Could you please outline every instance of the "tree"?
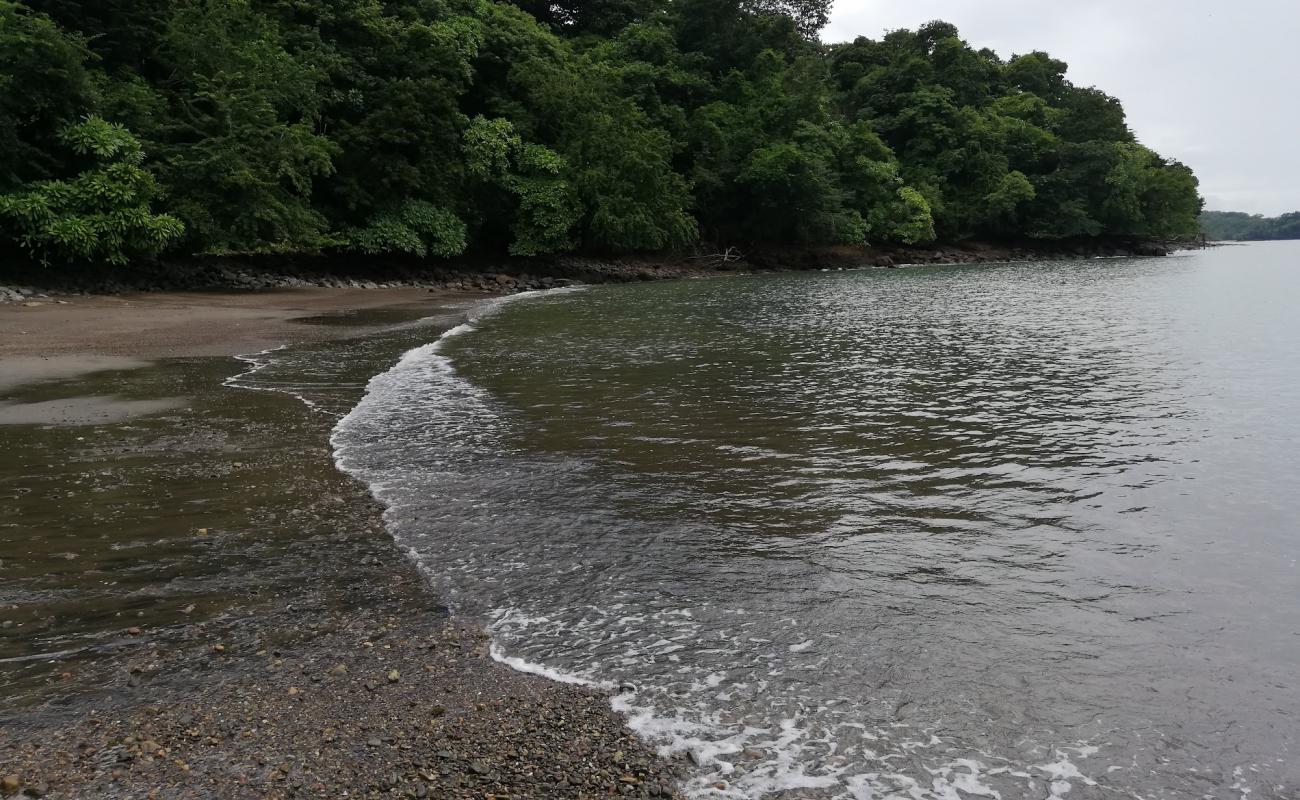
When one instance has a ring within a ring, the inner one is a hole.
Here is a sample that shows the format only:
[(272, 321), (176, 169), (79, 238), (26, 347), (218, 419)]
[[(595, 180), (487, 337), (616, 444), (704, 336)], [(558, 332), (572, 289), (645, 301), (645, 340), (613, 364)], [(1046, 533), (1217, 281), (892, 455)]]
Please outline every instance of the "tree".
[(605, 254), (692, 247), (698, 240), (815, 245), (1029, 237), (1178, 237), (1195, 231), (1201, 203), (1192, 171), (1138, 144), (1119, 101), (1097, 88), (1074, 86), (1064, 63), (1039, 50), (1004, 60), (991, 50), (973, 48), (944, 20), (830, 47), (816, 40), (831, 5), (827, 0), (107, 0), (0, 0), (0, 194), (33, 202), (43, 183), (106, 169), (66, 148), (59, 132), (90, 114), (131, 131), (142, 146), (140, 197), (165, 197), (168, 211), (185, 224), (183, 240), (163, 237), (179, 253), (295, 253), (333, 250), (439, 259), (467, 252), (536, 255), (580, 250)]
[(332, 145), (329, 173), (317, 175), (312, 182), (312, 205), (323, 213), (333, 229), (347, 228), (359, 220), (390, 214), (407, 199), (447, 207), (455, 206), (463, 178), (459, 145), (465, 122), (459, 105), (474, 76), (473, 64), (483, 40), (482, 24), (470, 15), (455, 13), (439, 4), (408, 1), (381, 3), (377, 0), (323, 0), (311, 3), (276, 0), (271, 4), (286, 48), (296, 62), (309, 66), (319, 83), (313, 129), (328, 137)]
[(1272, 218), (1238, 212), (1204, 211), (1200, 216), (1201, 229), (1206, 237), (1212, 240), (1236, 240), (1240, 241), (1300, 239), (1300, 211), (1280, 215)]
[(276, 24), (241, 0), (189, 0), (176, 8), (160, 44), (160, 59), (175, 75), (168, 96), (171, 113), (156, 131), (160, 173), (176, 214), (186, 222), (195, 247), (210, 251), (280, 251), (314, 249), (327, 243), (325, 218), (311, 201), (315, 178), (331, 174), (337, 147), (315, 130), (320, 102), (320, 71), (285, 52)]
[(92, 73), (85, 67), (90, 55), (81, 40), (62, 31), (46, 16), (34, 13), (18, 3), (0, 0), (0, 191), (14, 190), (31, 181), (48, 178), (60, 170), (63, 153), (61, 134), (65, 127), (88, 109), (93, 101)]
[(543, 24), (558, 32), (574, 35), (584, 34), (602, 36), (612, 36), (634, 22), (648, 18), (664, 4), (659, 0), (513, 0), (513, 4), (521, 8)]
[(145, 158), (137, 139), (122, 127), (95, 117), (91, 117), (68, 127), (59, 135), (64, 144), (88, 163), (86, 169), (71, 179), (37, 181), (24, 191), (0, 196), (0, 216), (12, 225), (11, 234), (21, 246), (46, 265), (52, 261), (102, 261), (116, 265), (125, 264), (131, 257), (155, 255), (183, 234), (183, 224), (172, 215), (152, 213), (150, 205), (157, 195), (157, 187), (152, 175), (140, 166)]
[(829, 19), (831, 0), (742, 0), (741, 7), (744, 11), (755, 14), (786, 16), (793, 21), (800, 32), (807, 36), (812, 36), (825, 27)]
[(379, 213), (370, 218), (366, 227), (349, 231), (347, 237), (348, 246), (352, 249), (370, 255), (402, 253), (418, 256), (450, 257), (463, 253), (467, 245), (466, 226), (454, 213), (425, 201), (408, 199), (392, 209)]
[[(529, 256), (568, 250), (573, 246), (572, 229), (580, 218), (581, 209), (574, 191), (564, 176), (567, 166), (563, 158), (544, 146), (524, 142), (508, 120), (477, 117), (466, 132), (464, 147), (468, 169), (488, 190), (495, 190), (488, 196), (494, 198), (507, 194), (513, 198), (512, 212), (507, 215), (512, 236), (509, 248), (511, 254)], [(506, 204), (492, 203), (498, 209)]]

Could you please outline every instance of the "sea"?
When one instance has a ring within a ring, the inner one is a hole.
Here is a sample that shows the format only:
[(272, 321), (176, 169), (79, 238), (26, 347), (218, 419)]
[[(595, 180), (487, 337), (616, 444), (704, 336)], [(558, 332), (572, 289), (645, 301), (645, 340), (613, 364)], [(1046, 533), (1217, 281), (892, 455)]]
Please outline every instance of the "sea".
[[(528, 293), (479, 303), (450, 331), (404, 327), (405, 354), (375, 366), (363, 394), (330, 394), (328, 379), (285, 387), (340, 418), (331, 438), (337, 462), (386, 505), (386, 526), (452, 611), (487, 628), (494, 658), (521, 671), (606, 689), (638, 735), (687, 766), (689, 798), (962, 800), (968, 798), (1300, 798), (1300, 242), (1215, 247), (1167, 257), (761, 274)], [(253, 371), (275, 370), (274, 352), (254, 359)], [(302, 358), (283, 369), (302, 376)]]

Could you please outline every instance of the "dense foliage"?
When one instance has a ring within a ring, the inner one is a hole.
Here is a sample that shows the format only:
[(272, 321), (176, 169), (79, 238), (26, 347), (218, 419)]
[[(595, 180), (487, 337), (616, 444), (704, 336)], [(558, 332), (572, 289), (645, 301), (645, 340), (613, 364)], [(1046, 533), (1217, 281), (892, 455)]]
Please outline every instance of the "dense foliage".
[(385, 0), (0, 0), (0, 236), (43, 259), (108, 261), (161, 252), (310, 252), (322, 249), (446, 258), (469, 250), (530, 255), (580, 250), (607, 253), (749, 243), (850, 244), (1008, 237), (1184, 236), (1197, 232), (1200, 201), (1193, 172), (1136, 143), (1116, 99), (1066, 80), (1066, 65), (1040, 52), (1009, 59), (968, 46), (946, 22), (828, 47), (816, 38), (829, 13), (828, 0)]
[(1211, 240), (1259, 241), (1266, 240), (1291, 240), (1300, 239), (1300, 211), (1283, 214), (1277, 217), (1267, 217), (1238, 212), (1205, 211), (1201, 217), (1202, 228), (1206, 237)]

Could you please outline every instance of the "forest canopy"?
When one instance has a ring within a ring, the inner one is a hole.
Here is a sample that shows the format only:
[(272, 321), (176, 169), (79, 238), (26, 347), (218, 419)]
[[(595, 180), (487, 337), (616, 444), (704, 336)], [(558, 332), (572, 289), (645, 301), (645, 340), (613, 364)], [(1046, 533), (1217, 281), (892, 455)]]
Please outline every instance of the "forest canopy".
[(1180, 237), (1198, 233), (1201, 204), (1193, 172), (1136, 142), (1117, 99), (1068, 81), (1066, 64), (1040, 51), (1009, 57), (971, 47), (944, 21), (829, 46), (816, 37), (829, 16), (828, 0), (516, 0), (103, 0), (0, 0), (0, 239), (44, 262), (117, 262), (153, 254), (353, 252), (445, 258), (468, 252), (528, 255), (569, 252), (617, 253), (685, 248), (701, 243), (876, 244), (971, 238)]
[(1300, 239), (1300, 211), (1283, 214), (1277, 217), (1269, 217), (1238, 212), (1205, 211), (1201, 218), (1202, 228), (1207, 238), (1211, 240), (1247, 241), (1290, 240)]

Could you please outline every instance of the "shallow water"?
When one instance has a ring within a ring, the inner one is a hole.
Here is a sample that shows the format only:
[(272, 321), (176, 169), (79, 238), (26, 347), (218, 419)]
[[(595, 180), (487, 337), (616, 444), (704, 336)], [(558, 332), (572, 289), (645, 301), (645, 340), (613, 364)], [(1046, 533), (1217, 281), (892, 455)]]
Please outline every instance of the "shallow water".
[(1288, 243), (1223, 248), (1170, 258), (741, 277), (552, 293), (483, 310), (480, 319), (406, 355), (334, 431), (338, 460), (389, 505), (388, 526), (460, 612), (489, 623), (500, 659), (549, 675), (636, 688), (616, 698), (642, 733), (698, 762), (688, 790), (697, 797), (1297, 797), (1300, 637), (1299, 356), (1300, 246)]
[[(400, 354), (449, 328), (460, 313), (430, 306), (443, 314), (414, 321), (412, 312), (358, 315), (355, 338), (299, 345), (250, 358), (242, 371), (239, 362), (225, 358), (170, 359), (151, 366), (121, 359), (93, 374), (57, 376), (37, 383), (1, 380), (11, 372), (24, 377), (7, 359), (0, 364), (0, 725), (8, 713), (73, 702), (86, 693), (130, 686), (124, 660), (139, 668), (152, 663), (153, 650), (187, 646), (201, 626), (254, 636), (268, 628), (240, 623), (285, 607), (296, 608), (287, 627), (308, 627), (323, 608), (357, 603), (352, 587), (370, 568), (363, 563), (392, 547), (369, 523), (370, 504), (350, 502), (365, 491), (333, 470), (326, 438), (333, 423), (358, 401), (370, 376), (392, 364)], [(310, 398), (321, 414), (310, 414), (291, 396), (247, 389), (287, 390)], [(40, 424), (1, 424), (17, 410)]]

